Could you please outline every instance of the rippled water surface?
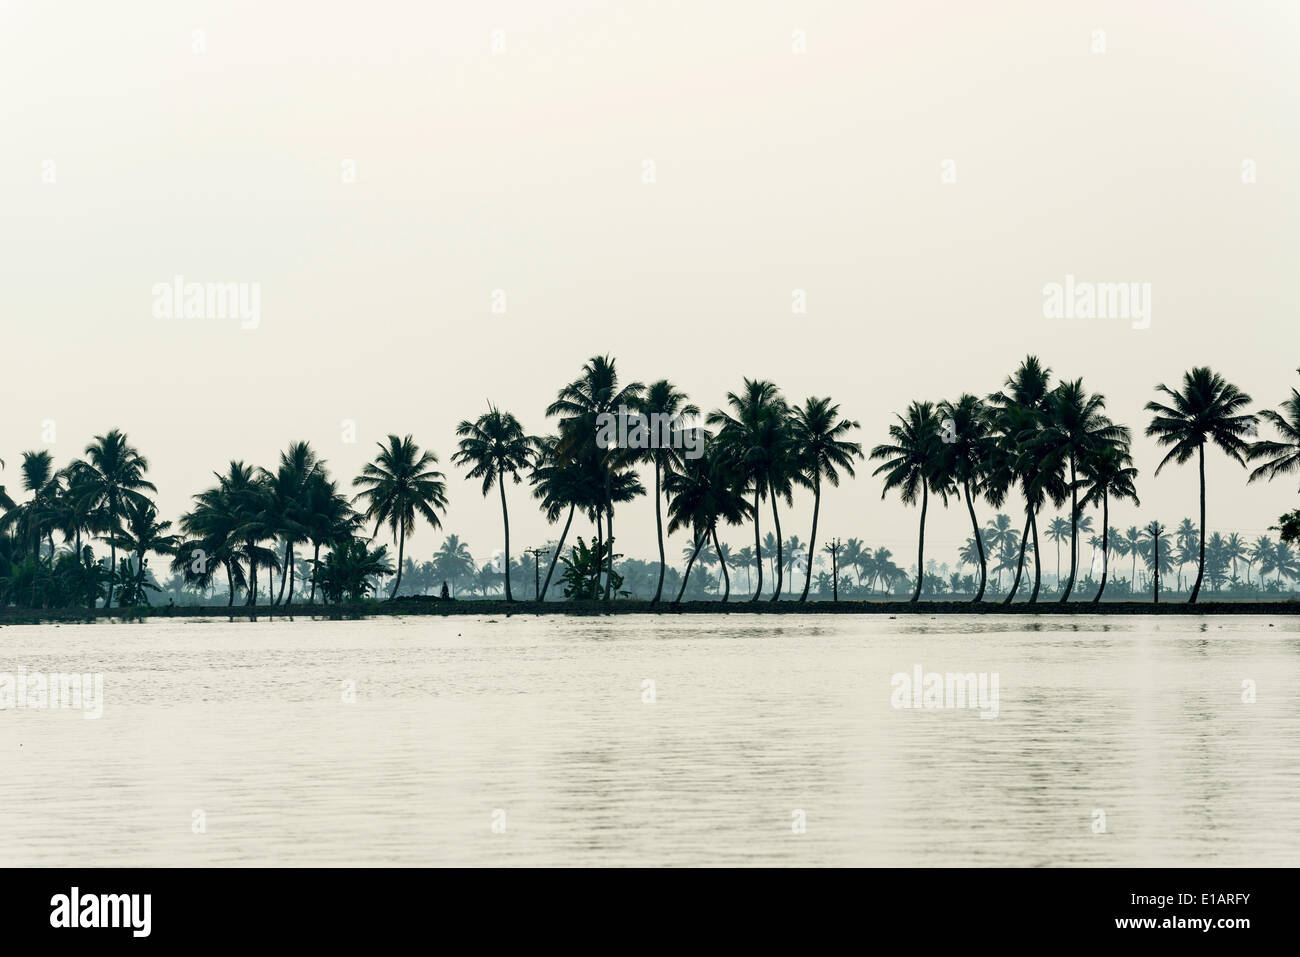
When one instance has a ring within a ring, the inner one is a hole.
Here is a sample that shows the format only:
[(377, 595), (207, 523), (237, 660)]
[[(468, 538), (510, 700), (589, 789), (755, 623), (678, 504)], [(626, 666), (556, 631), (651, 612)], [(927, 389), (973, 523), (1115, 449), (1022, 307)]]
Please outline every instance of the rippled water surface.
[[(0, 672), (103, 672), (104, 712), (97, 721), (70, 710), (0, 710), (0, 865), (466, 864), (471, 865), (917, 865), (1300, 864), (1300, 625), (1291, 618), (684, 616), (389, 618), (357, 622), (152, 620), (140, 624), (0, 627)], [(972, 709), (897, 709), (891, 705), (891, 676), (924, 672), (998, 673), (998, 717), (988, 720)], [(1256, 701), (1242, 701), (1245, 681), (1255, 682)]]

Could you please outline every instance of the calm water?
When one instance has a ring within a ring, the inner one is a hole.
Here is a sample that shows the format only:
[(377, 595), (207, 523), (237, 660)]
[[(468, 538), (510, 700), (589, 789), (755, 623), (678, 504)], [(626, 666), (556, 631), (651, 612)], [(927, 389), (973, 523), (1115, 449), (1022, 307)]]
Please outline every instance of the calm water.
[[(0, 710), (0, 865), (465, 864), (469, 865), (1300, 864), (1300, 622), (1286, 618), (943, 618), (686, 616), (681, 617), (385, 619), (360, 622), (211, 622), (172, 620), (125, 625), (0, 627), (0, 672), (103, 672), (105, 703), (99, 721), (69, 710)], [(924, 671), (998, 673), (999, 715), (990, 720), (969, 709), (901, 710), (891, 706), (891, 675)], [(1247, 678), (1258, 686), (1254, 704), (1241, 700)], [(504, 812), (505, 833), (493, 833), (493, 812)], [(205, 833), (193, 832), (194, 811), (204, 812)], [(654, 681), (654, 703), (643, 701), (645, 679)], [(794, 833), (795, 811), (803, 811), (807, 831)], [(1105, 814), (1105, 833), (1093, 833), (1097, 810)], [(355, 703), (345, 703), (345, 682), (355, 682)]]

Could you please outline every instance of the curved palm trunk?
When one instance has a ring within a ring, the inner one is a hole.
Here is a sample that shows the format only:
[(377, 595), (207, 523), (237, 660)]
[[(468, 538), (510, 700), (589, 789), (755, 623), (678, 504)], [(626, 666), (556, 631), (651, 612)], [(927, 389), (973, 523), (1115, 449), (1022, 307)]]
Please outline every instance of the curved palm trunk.
[(314, 605), (315, 601), (316, 582), (315, 571), (318, 566), (320, 546), (319, 542), (314, 543), (313, 564), (313, 572), (312, 576), (309, 603)]
[(1078, 511), (1074, 454), (1070, 454), (1071, 516), (1070, 574), (1065, 591), (1060, 599), (1060, 603), (1065, 603), (1069, 598), (1074, 586), (1077, 567), (1078, 550), (1077, 545)]
[(280, 589), (274, 604), (279, 605), (283, 602), (285, 594), (285, 589), (292, 574), (291, 553), (291, 544), (287, 540), (285, 544), (284, 561), (284, 566), (285, 572), (282, 576)]
[(1200, 535), (1198, 569), (1197, 576), (1188, 601), (1189, 605), (1196, 602), (1203, 579), (1205, 563), (1206, 518), (1205, 513), (1206, 506), (1205, 485), (1204, 454), (1204, 443), (1198, 448), (1198, 459), (1200, 486)]
[[(576, 506), (575, 504), (571, 503), (565, 525), (555, 551), (548, 565), (548, 570), (540, 595), (540, 600), (544, 601), (547, 593), (554, 569), (564, 546)], [(662, 567), (661, 569), (661, 585), (662, 583)]]
[[(977, 546), (980, 565), (980, 580), (977, 594), (972, 598), (972, 603), (977, 603), (981, 601), (986, 588), (987, 578), (986, 557), (982, 540), (973, 505), (968, 478), (964, 479), (963, 483), (966, 501), (974, 535)], [(1014, 592), (1014, 587), (1004, 603), (1009, 605), (1011, 596)], [(1023, 561), (1023, 545), (1020, 559)], [(1019, 581), (1019, 569), (1015, 580)]]
[(1035, 581), (1028, 603), (1032, 604), (1036, 602), (1041, 584), (1041, 566), (1038, 534), (1036, 520), (1036, 508), (1030, 507), (1029, 512), (1034, 548)]
[(230, 562), (226, 562), (225, 565), (228, 581), (228, 587), (229, 591), (228, 598), (228, 608), (233, 607), (234, 591), (234, 580)]
[(754, 524), (755, 546), (755, 562), (757, 569), (755, 588), (750, 600), (756, 602), (759, 598), (762, 591), (762, 559), (760, 529), (760, 487), (756, 481), (754, 495)]
[(508, 513), (504, 488), (504, 468), (498, 471), (498, 484), (503, 515), (504, 537), (504, 565), (503, 570), (505, 594), (506, 601), (513, 601), (510, 579), (511, 566), (510, 555), (510, 534)]
[(814, 478), (814, 509), (811, 533), (808, 548), (808, 559), (806, 563), (806, 573), (803, 591), (799, 601), (806, 602), (809, 593), (813, 563), (812, 558), (815, 553), (816, 532), (818, 523), (820, 499), (820, 475), (818, 471)]
[[(601, 508), (597, 508), (596, 513), (596, 526), (597, 556), (603, 555), (603, 520)], [(599, 563), (595, 571), (595, 578), (592, 593), (594, 595), (599, 591), (600, 579), (603, 569), (603, 560), (598, 559)]]
[(614, 513), (614, 508), (611, 500), (608, 508), (607, 527), (607, 538), (608, 556), (606, 564), (607, 569), (603, 600), (608, 601), (611, 595), (611, 589), (614, 570), (614, 535), (613, 531)]
[(1028, 538), (1030, 531), (1030, 520), (1027, 515), (1020, 545), (1016, 572), (1013, 583), (1006, 597), (1003, 601), (1003, 605), (1010, 605), (1012, 602), (1021, 582)]
[(1092, 604), (1099, 604), (1105, 589), (1108, 575), (1108, 558), (1109, 554), (1108, 539), (1108, 495), (1104, 490), (1102, 499), (1103, 505), (1103, 534), (1102, 538), (1103, 566), (1101, 581), (1097, 594), (1092, 600)]
[(702, 546), (707, 539), (707, 534), (697, 536), (694, 550), (686, 568), (678, 594), (673, 604), (680, 604), (686, 587), (690, 572)]
[(657, 587), (651, 605), (657, 604), (661, 598), (666, 566), (661, 510), (661, 473), (659, 460), (655, 457), (654, 461), (655, 497), (655, 509), (657, 540), (660, 560)]
[(714, 546), (717, 554), (723, 577), (724, 583), (724, 593), (721, 602), (726, 603), (729, 598), (730, 586), (729, 575), (725, 558), (722, 553), (716, 532), (716, 525), (711, 531)]
[(251, 607), (256, 605), (257, 586), (257, 564), (256, 557), (253, 551), (254, 544), (251, 541), (247, 543), (249, 555), (249, 566), (248, 597), (246, 601), (246, 605)]
[(924, 545), (926, 513), (928, 506), (928, 480), (923, 479), (923, 494), (918, 545), (917, 578), (914, 592), (910, 600), (913, 604), (917, 602), (921, 593), (924, 570)]
[(389, 597), (390, 601), (394, 599), (400, 586), (403, 568), (404, 544), (404, 527), (399, 527), (398, 538), (398, 542), (399, 548), (397, 560), (397, 573), (395, 578), (394, 585)]
[(770, 601), (775, 602), (779, 600), (783, 579), (783, 548), (777, 503), (777, 497), (774, 493), (771, 498), (775, 530), (777, 553), (775, 568), (776, 586)]

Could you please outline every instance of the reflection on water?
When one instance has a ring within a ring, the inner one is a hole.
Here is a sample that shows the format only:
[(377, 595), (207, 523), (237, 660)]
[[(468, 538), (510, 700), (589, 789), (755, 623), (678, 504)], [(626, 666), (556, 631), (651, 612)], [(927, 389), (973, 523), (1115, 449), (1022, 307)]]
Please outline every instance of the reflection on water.
[[(1112, 865), (1300, 865), (1300, 623), (1287, 618), (812, 617), (684, 616), (594, 618), (412, 618), (349, 622), (208, 622), (177, 620), (94, 626), (14, 626), (0, 629), (0, 672), (104, 672), (105, 705), (99, 721), (70, 711), (0, 710), (0, 865), (470, 864)], [(890, 677), (924, 671), (999, 674), (999, 717), (982, 721), (977, 710), (893, 708)], [(1256, 682), (1257, 701), (1242, 702), (1245, 680)], [(202, 811), (205, 833), (193, 833), (194, 811)], [(344, 702), (346, 682), (355, 682), (355, 703)]]

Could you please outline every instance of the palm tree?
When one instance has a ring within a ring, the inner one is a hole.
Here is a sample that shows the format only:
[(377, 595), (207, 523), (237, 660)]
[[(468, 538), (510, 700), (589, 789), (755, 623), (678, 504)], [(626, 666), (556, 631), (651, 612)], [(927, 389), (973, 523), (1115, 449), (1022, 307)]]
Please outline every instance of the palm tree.
[(1055, 543), (1057, 560), (1056, 581), (1058, 589), (1061, 583), (1060, 568), (1060, 558), (1059, 551), (1061, 542), (1069, 539), (1071, 531), (1071, 522), (1060, 516), (1055, 516), (1049, 524), (1045, 534), (1047, 538)]
[[(1014, 544), (1016, 536), (1009, 517), (1002, 513), (997, 513), (992, 521), (975, 540), (976, 554), (982, 556), (985, 544), (991, 552), (998, 553), (1003, 552)], [(998, 575), (997, 586), (1000, 590), (1002, 565), (996, 571)], [(963, 554), (964, 560), (967, 555)]]
[(114, 534), (115, 543), (135, 557), (135, 581), (133, 593), (137, 603), (143, 598), (143, 586), (147, 554), (172, 555), (179, 542), (178, 537), (167, 533), (173, 524), (169, 521), (157, 522), (157, 510), (152, 502), (129, 499), (124, 504), (124, 526)]
[[(658, 435), (667, 442), (652, 442), (636, 456), (640, 461), (652, 463), (654, 473), (654, 488), (656, 532), (659, 555), (659, 573), (652, 605), (660, 601), (666, 569), (661, 508), (662, 494), (662, 477), (664, 473), (680, 469), (682, 461), (679, 442), (673, 441), (674, 437), (671, 430), (667, 435)], [(683, 418), (700, 415), (699, 407), (688, 401), (688, 396), (667, 379), (661, 379), (650, 384), (636, 403), (636, 409), (652, 423), (660, 421), (671, 423), (670, 429), (680, 431)]]
[(668, 474), (665, 479), (665, 490), (669, 497), (669, 533), (688, 528), (692, 534), (692, 547), (678, 594), (673, 604), (680, 604), (686, 588), (691, 569), (705, 542), (712, 538), (717, 548), (716, 528), (719, 519), (731, 525), (739, 525), (749, 517), (752, 507), (745, 499), (742, 479), (730, 471), (727, 459), (718, 457), (714, 448), (699, 457), (685, 460), (683, 469)]
[(1137, 581), (1136, 576), (1136, 561), (1142, 551), (1141, 531), (1135, 526), (1130, 526), (1124, 533), (1122, 541), (1125, 553), (1132, 557), (1132, 577), (1129, 584), (1130, 594), (1136, 594)]
[(1068, 489), (1071, 500), (1070, 571), (1066, 586), (1059, 600), (1063, 603), (1067, 601), (1074, 586), (1078, 566), (1079, 516), (1077, 470), (1079, 461), (1097, 444), (1127, 441), (1127, 430), (1114, 424), (1103, 413), (1105, 398), (1099, 394), (1088, 395), (1080, 379), (1062, 382), (1048, 395), (1046, 428), (1035, 440), (1035, 452), (1041, 455), (1051, 470), (1068, 467), (1069, 484)]
[(1261, 478), (1272, 479), (1293, 473), (1300, 469), (1300, 392), (1293, 387), (1290, 396), (1281, 403), (1280, 411), (1268, 409), (1260, 410), (1258, 414), (1259, 419), (1271, 423), (1279, 435), (1279, 440), (1261, 440), (1251, 443), (1248, 454), (1249, 459), (1268, 459), (1250, 473), (1248, 481), (1253, 482)]
[(745, 568), (746, 580), (746, 588), (752, 590), (753, 586), (751, 573), (750, 570), (754, 563), (754, 552), (751, 547), (745, 546), (734, 553), (735, 560), (738, 566)]
[[(1031, 604), (1036, 602), (1041, 586), (1041, 568), (1037, 515), (1048, 498), (1059, 508), (1066, 498), (1064, 471), (1058, 464), (1037, 455), (1038, 439), (1048, 420), (1048, 401), (1051, 370), (1043, 366), (1035, 355), (1028, 355), (1014, 373), (1005, 380), (1003, 391), (989, 396), (988, 401), (995, 411), (993, 428), (994, 444), (990, 474), (986, 482), (986, 494), (993, 505), (998, 508), (1011, 487), (1018, 483), (1025, 503), (1034, 559), (1034, 584), (1029, 600)], [(1003, 602), (1008, 605), (1015, 595), (1029, 540), (1022, 534), (1021, 554), (1017, 566), (1017, 581)], [(1065, 537), (1059, 533), (1057, 540), (1057, 582), (1059, 587), (1059, 542)]]
[(1238, 414), (1252, 400), (1249, 396), (1206, 367), (1196, 367), (1184, 374), (1181, 392), (1160, 384), (1156, 389), (1168, 398), (1170, 404), (1152, 401), (1145, 406), (1154, 416), (1146, 430), (1146, 435), (1155, 437), (1159, 445), (1170, 449), (1155, 470), (1156, 476), (1170, 460), (1183, 465), (1195, 455), (1198, 461), (1200, 493), (1200, 550), (1197, 576), (1187, 603), (1196, 603), (1205, 570), (1205, 497), (1204, 448), (1207, 438), (1233, 460), (1245, 467), (1244, 456), (1250, 454), (1250, 447), (1243, 439), (1252, 429), (1256, 421), (1255, 416)]
[[(635, 460), (635, 451), (614, 446), (602, 447), (597, 443), (603, 416), (623, 417), (628, 410), (636, 408), (644, 392), (644, 386), (637, 381), (621, 387), (615, 362), (610, 356), (594, 356), (584, 365), (580, 377), (562, 388), (546, 411), (546, 416), (559, 416), (557, 455), (562, 464), (580, 460), (591, 470), (598, 486), (603, 486), (604, 492), (592, 505), (599, 536), (602, 515), (607, 519), (607, 531), (611, 544), (607, 552), (607, 571), (605, 599), (609, 600), (614, 560), (613, 537), (613, 508), (617, 500), (613, 487), (623, 481), (620, 477)], [(628, 494), (630, 487), (624, 481), (623, 491)]]
[(276, 604), (280, 604), (288, 584), (288, 605), (292, 604), (295, 579), (294, 547), (310, 539), (310, 491), (312, 482), (322, 464), (308, 442), (293, 442), (281, 456), (276, 472), (262, 471), (271, 492), (273, 513), (272, 523), (284, 545), (284, 566), (285, 570)]
[(400, 439), (394, 433), (387, 436), (388, 444), (376, 443), (380, 451), (373, 461), (365, 465), (360, 475), (353, 480), (353, 486), (361, 489), (353, 499), (367, 503), (363, 518), (366, 523), (374, 522), (374, 535), (382, 524), (388, 524), (398, 545), (397, 571), (390, 599), (395, 598), (400, 587), (405, 538), (414, 533), (417, 516), (423, 517), (434, 529), (441, 529), (440, 511), (445, 513), (447, 505), (445, 475), (431, 467), (439, 461), (432, 451), (421, 451), (410, 434)]
[(977, 546), (980, 575), (978, 589), (971, 602), (977, 603), (982, 600), (987, 582), (987, 561), (974, 508), (974, 496), (981, 493), (983, 483), (989, 475), (994, 444), (990, 434), (990, 412), (982, 400), (972, 394), (962, 394), (956, 402), (945, 401), (939, 404), (938, 415), (944, 427), (938, 469), (945, 483), (960, 488), (964, 495)]
[(1099, 605), (1107, 583), (1110, 546), (1109, 503), (1111, 499), (1132, 501), (1135, 506), (1140, 506), (1134, 483), (1138, 470), (1133, 465), (1127, 442), (1110, 441), (1090, 450), (1080, 461), (1080, 475), (1086, 492), (1080, 502), (1081, 507), (1086, 508), (1100, 501), (1102, 512), (1102, 533), (1100, 545), (1102, 552), (1102, 568), (1100, 584), (1092, 602)]
[[(1153, 603), (1159, 603), (1159, 586), (1162, 569), (1161, 541), (1166, 541), (1165, 526), (1157, 521), (1153, 520), (1142, 530), (1150, 537), (1150, 549), (1148, 561), (1149, 566), (1152, 570), (1153, 596)], [(1168, 551), (1166, 547), (1164, 559), (1164, 565), (1168, 564)]]
[[(800, 480), (814, 491), (814, 504), (812, 526), (808, 547), (809, 556), (815, 553), (821, 493), (821, 483), (823, 478), (833, 487), (838, 487), (840, 468), (850, 477), (854, 477), (853, 460), (864, 458), (860, 443), (847, 441), (845, 437), (859, 427), (858, 422), (839, 418), (839, 405), (833, 405), (829, 398), (809, 397), (801, 407), (795, 406), (790, 413), (791, 436), (799, 461)], [(806, 602), (812, 578), (812, 562), (809, 558), (806, 562), (805, 582), (799, 601)]]
[[(538, 440), (526, 435), (516, 416), (490, 405), (488, 411), (472, 422), (465, 420), (457, 427), (457, 435), (461, 437), (458, 450), (452, 457), (453, 463), (469, 467), (466, 479), (482, 479), (481, 490), (485, 498), (495, 485), (499, 490), (504, 529), (504, 563), (503, 568), (505, 599), (513, 602), (510, 579), (510, 531), (505, 489), (507, 475), (518, 485), (521, 481), (520, 471), (529, 468), (540, 445)], [(610, 537), (611, 552), (614, 539)]]
[(1225, 542), (1224, 559), (1232, 564), (1232, 583), (1235, 589), (1238, 584), (1238, 578), (1237, 563), (1239, 559), (1244, 559), (1247, 551), (1246, 542), (1239, 533), (1233, 532)]
[[(327, 475), (322, 460), (306, 482), (304, 493), (305, 527), (306, 540), (313, 545), (312, 568), (319, 567), (321, 546), (331, 546), (336, 543), (353, 537), (360, 526), (361, 518), (355, 514), (346, 495), (339, 491), (337, 483)], [(314, 603), (317, 583), (313, 574), (309, 602)]]
[(1178, 576), (1178, 590), (1181, 591), (1182, 585), (1182, 568), (1189, 561), (1194, 559), (1199, 547), (1199, 534), (1193, 521), (1189, 518), (1183, 518), (1175, 530), (1175, 540), (1177, 548)]
[(726, 397), (730, 411), (716, 410), (707, 415), (707, 423), (719, 429), (717, 436), (718, 455), (725, 460), (729, 472), (737, 477), (742, 489), (752, 492), (757, 582), (752, 601), (757, 601), (762, 590), (762, 546), (760, 534), (759, 502), (771, 496), (774, 522), (776, 528), (775, 543), (777, 554), (775, 573), (777, 579), (772, 601), (779, 598), (783, 560), (776, 497), (783, 494), (789, 502), (792, 494), (791, 440), (788, 425), (788, 407), (778, 388), (770, 382), (745, 378), (740, 393), (729, 392)]
[[(117, 532), (126, 501), (145, 501), (144, 491), (157, 492), (156, 486), (142, 478), (148, 469), (148, 462), (129, 442), (127, 436), (115, 428), (106, 434), (95, 438), (84, 450), (86, 460), (73, 463), (71, 468), (82, 474), (78, 475), (92, 508), (102, 509), (105, 519), (104, 531), (109, 534), (110, 554), (110, 568), (116, 569), (116, 549), (111, 536)], [(110, 578), (105, 604), (105, 608), (112, 606), (113, 584)]]
[[(472, 578), (477, 569), (468, 546), (458, 535), (450, 533), (433, 556), (433, 566), (436, 575), (445, 581), (450, 579), (453, 597), (457, 583), (466, 578)], [(544, 589), (541, 594), (545, 594)]]
[(1250, 552), (1252, 562), (1259, 566), (1261, 577), (1261, 590), (1264, 583), (1264, 576), (1275, 567), (1276, 552), (1277, 546), (1267, 535), (1260, 535), (1252, 545)]
[(567, 458), (561, 454), (560, 439), (554, 435), (538, 439), (536, 456), (529, 478), (534, 498), (539, 499), (548, 522), (554, 524), (562, 513), (567, 513), (562, 533), (549, 561), (548, 568), (540, 594), (544, 601), (558, 560), (562, 553), (575, 511), (580, 507), (586, 511), (595, 508), (600, 499), (595, 478), (596, 468), (580, 460)]
[[(916, 503), (919, 494), (921, 506), (918, 545), (917, 574), (915, 589), (910, 601), (917, 602), (921, 592), (923, 578), (925, 522), (930, 488), (939, 462), (939, 419), (932, 404), (928, 402), (914, 402), (909, 405), (906, 416), (898, 416), (898, 422), (889, 428), (892, 444), (877, 445), (871, 452), (871, 458), (885, 460), (872, 475), (886, 474), (882, 500), (891, 490), (898, 489), (903, 503), (910, 505)], [(935, 490), (946, 504), (948, 493), (947, 485), (939, 484)]]

